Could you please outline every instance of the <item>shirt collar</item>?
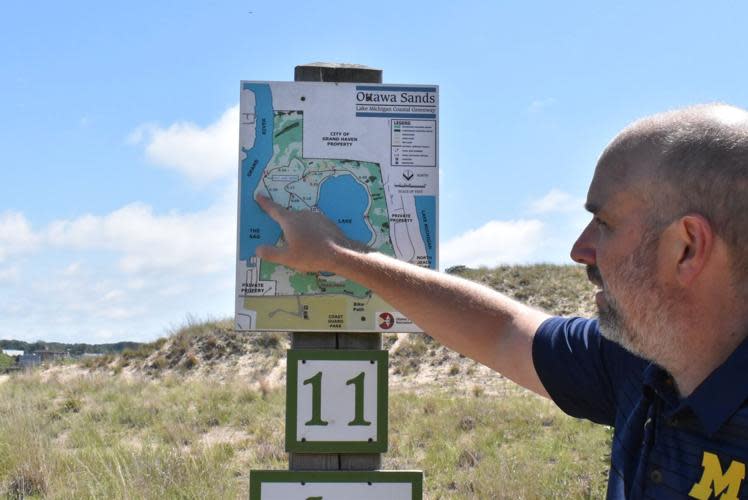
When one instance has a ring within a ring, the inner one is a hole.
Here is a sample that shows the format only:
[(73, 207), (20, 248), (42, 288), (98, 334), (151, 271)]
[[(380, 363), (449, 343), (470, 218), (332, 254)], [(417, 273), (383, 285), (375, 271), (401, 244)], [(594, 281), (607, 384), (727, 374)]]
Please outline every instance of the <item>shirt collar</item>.
[(716, 433), (722, 426), (741, 406), (748, 398), (748, 383), (746, 383), (746, 368), (748, 364), (748, 337), (733, 352), (722, 365), (716, 369), (686, 398), (678, 398), (672, 379), (663, 369), (653, 364), (646, 369), (644, 375), (644, 384), (649, 387), (665, 401), (665, 416), (670, 417), (688, 408), (696, 415), (709, 435)]

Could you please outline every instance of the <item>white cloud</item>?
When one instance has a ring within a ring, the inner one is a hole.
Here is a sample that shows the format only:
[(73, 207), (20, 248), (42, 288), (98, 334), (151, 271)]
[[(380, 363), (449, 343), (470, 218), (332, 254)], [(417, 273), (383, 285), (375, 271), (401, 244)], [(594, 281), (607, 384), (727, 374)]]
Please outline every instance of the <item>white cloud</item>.
[(529, 210), (532, 213), (539, 214), (559, 212), (567, 212), (580, 211), (584, 204), (584, 199), (575, 197), (558, 189), (554, 188), (544, 196), (530, 203)]
[(557, 101), (553, 98), (546, 98), (542, 99), (537, 99), (532, 101), (528, 107), (528, 112), (532, 114), (539, 113), (554, 104)]
[(121, 290), (117, 289), (113, 289), (104, 294), (102, 298), (103, 301), (108, 302), (115, 301), (125, 297), (125, 293)]
[[(199, 184), (219, 180), (224, 191), (205, 209), (160, 211), (143, 202), (131, 202), (109, 213), (97, 214), (89, 213), (33, 227), (25, 215), (18, 212), (0, 212), (0, 291), (0, 310), (4, 313), (0, 328), (0, 337), (78, 341), (91, 341), (97, 338), (143, 340), (164, 333), (163, 329), (188, 313), (221, 317), (232, 311), (236, 239), (236, 182), (238, 139), (238, 110), (237, 106), (228, 109), (216, 122), (204, 127), (189, 123), (176, 123), (164, 128), (145, 124), (132, 132), (130, 142), (141, 146), (150, 162), (177, 171)], [(25, 259), (32, 251), (34, 260)]]
[(61, 271), (62, 276), (73, 276), (78, 274), (81, 270), (81, 261), (77, 261), (70, 264)]
[(6, 283), (10, 283), (14, 282), (19, 278), (20, 274), (20, 269), (16, 266), (13, 266), (5, 268), (0, 268), (0, 284)]
[(93, 335), (99, 342), (105, 342), (113, 340), (115, 334), (112, 330), (105, 328), (94, 330)]
[(476, 229), (472, 229), (447, 241), (441, 245), (440, 252), (441, 267), (446, 268), (456, 265), (465, 265), (470, 267), (487, 266), (495, 266), (499, 264), (516, 263), (525, 263), (529, 261), (535, 249), (540, 243), (542, 238), (543, 224), (539, 220), (531, 219), (519, 219), (521, 220), (505, 221), (493, 220)]
[(142, 203), (132, 203), (106, 215), (84, 215), (75, 219), (54, 221), (44, 230), (44, 239), (51, 245), (79, 250), (106, 250), (119, 254), (118, 264), (120, 269), (127, 273), (164, 269), (178, 269), (185, 274), (209, 273), (225, 267), (225, 262), (233, 261), (235, 248), (235, 208), (224, 203), (219, 203), (204, 211), (189, 213), (170, 212), (165, 214), (155, 214), (150, 206)]
[(33, 250), (38, 245), (38, 238), (34, 233), (29, 223), (23, 214), (9, 211), (0, 214), (0, 262), (4, 261), (11, 256), (19, 254)]
[(165, 128), (152, 124), (144, 124), (135, 129), (128, 138), (128, 142), (135, 144), (144, 143), (146, 156), (150, 162), (160, 166), (178, 171), (195, 182), (201, 184), (236, 175), (238, 158), (239, 106), (235, 105), (225, 111), (217, 121), (205, 127), (201, 127), (191, 122), (177, 122)]
[[(144, 340), (163, 333), (163, 329), (186, 313), (211, 314), (220, 317), (232, 313), (236, 238), (236, 183), (228, 182), (225, 190), (212, 205), (203, 210), (159, 212), (147, 204), (135, 202), (106, 214), (87, 214), (72, 218), (57, 220), (38, 228), (33, 228), (22, 213), (0, 213), (0, 248), (9, 261), (0, 263), (0, 311), (4, 314), (0, 326), (0, 337), (78, 341), (93, 341), (98, 332), (108, 332), (116, 339)], [(24, 256), (24, 266), (20, 266), (19, 255)], [(33, 259), (25, 258), (33, 250)]]

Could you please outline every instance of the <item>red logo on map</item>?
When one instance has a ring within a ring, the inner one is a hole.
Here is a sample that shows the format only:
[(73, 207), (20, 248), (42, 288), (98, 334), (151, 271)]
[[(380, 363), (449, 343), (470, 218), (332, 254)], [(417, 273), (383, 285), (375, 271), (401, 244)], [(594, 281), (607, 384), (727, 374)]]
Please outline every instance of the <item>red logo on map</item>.
[(387, 312), (382, 312), (384, 313), (380, 313), (379, 318), (383, 321), (379, 325), (380, 328), (387, 330), (393, 327), (395, 323), (394, 317), (391, 313)]

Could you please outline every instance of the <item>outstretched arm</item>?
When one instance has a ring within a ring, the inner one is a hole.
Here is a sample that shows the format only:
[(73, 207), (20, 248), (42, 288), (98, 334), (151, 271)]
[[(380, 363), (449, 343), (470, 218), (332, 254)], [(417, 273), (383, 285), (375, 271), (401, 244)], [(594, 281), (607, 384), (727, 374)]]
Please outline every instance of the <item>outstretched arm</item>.
[(346, 238), (334, 223), (320, 214), (307, 211), (290, 211), (264, 197), (259, 197), (257, 201), (264, 210), (282, 226), (286, 245), (282, 247), (263, 246), (257, 249), (258, 256), (301, 271), (317, 272), (322, 270), (336, 273), (369, 288), (395, 307), (442, 344), (491, 368), (530, 390), (547, 397), (532, 362), (532, 340), (537, 327), (550, 316), (513, 300), (487, 287), (459, 278), (409, 264), (379, 253), (367, 252), (365, 247)]

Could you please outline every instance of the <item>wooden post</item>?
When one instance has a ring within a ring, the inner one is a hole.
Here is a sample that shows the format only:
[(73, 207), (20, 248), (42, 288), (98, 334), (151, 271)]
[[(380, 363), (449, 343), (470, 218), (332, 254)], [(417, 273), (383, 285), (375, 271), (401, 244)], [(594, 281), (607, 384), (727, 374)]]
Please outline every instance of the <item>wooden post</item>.
[[(382, 83), (382, 70), (354, 64), (318, 63), (296, 66), (294, 81), (366, 83)], [(291, 349), (382, 349), (382, 336), (378, 333), (344, 333), (322, 332), (292, 332)], [(298, 471), (311, 470), (375, 470), (381, 468), (381, 454), (311, 454), (289, 453), (289, 469)]]

